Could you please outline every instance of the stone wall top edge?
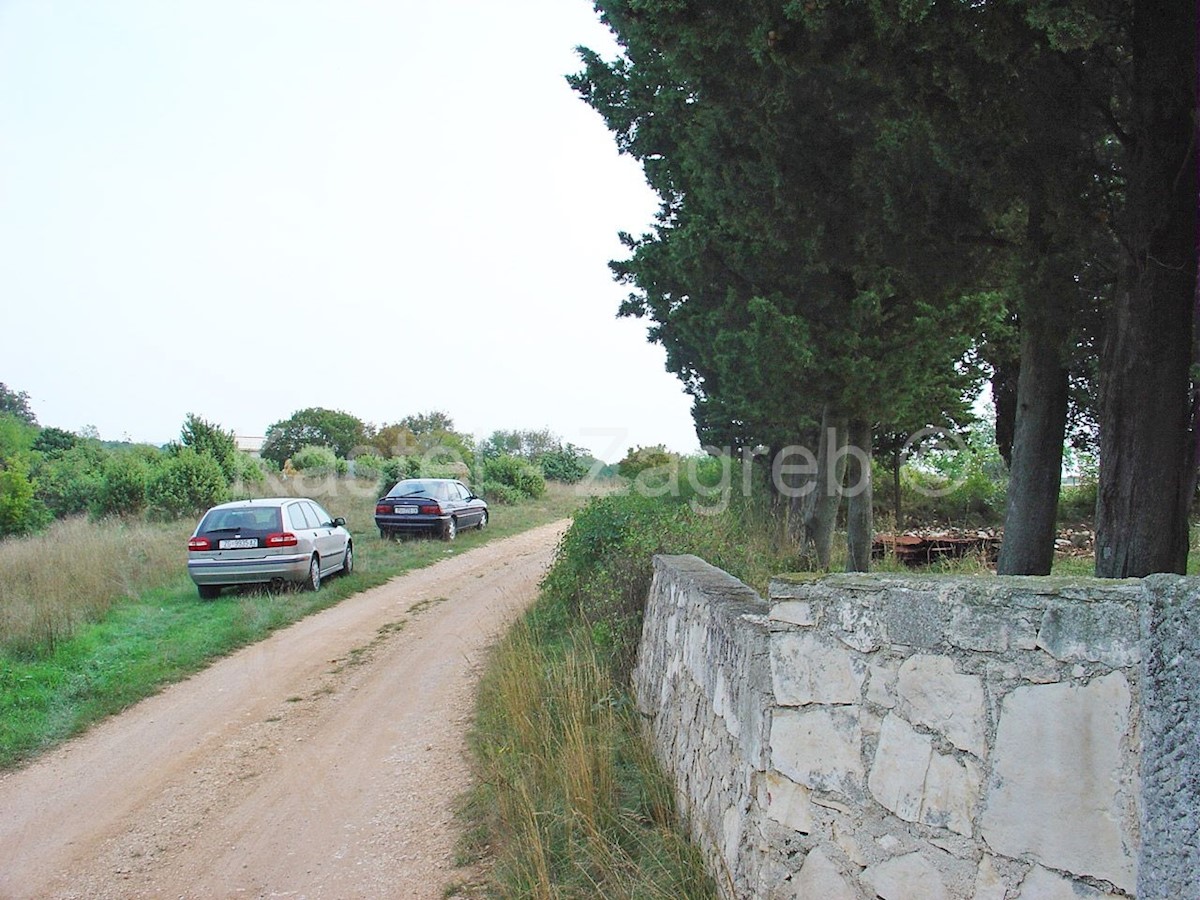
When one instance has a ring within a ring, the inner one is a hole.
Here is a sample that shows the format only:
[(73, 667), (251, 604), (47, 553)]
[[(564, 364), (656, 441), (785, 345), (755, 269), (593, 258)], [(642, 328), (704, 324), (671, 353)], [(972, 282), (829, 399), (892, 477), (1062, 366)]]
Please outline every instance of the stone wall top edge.
[(967, 575), (912, 573), (834, 573), (816, 577), (801, 572), (800, 577), (789, 575), (772, 577), (767, 595), (771, 602), (801, 599), (818, 599), (833, 591), (867, 594), (896, 590), (934, 593), (942, 596), (961, 585), (963, 597), (974, 597), (984, 600), (1005, 600), (1018, 595), (1060, 596), (1073, 599), (1136, 601), (1142, 597), (1144, 589), (1160, 590), (1168, 584), (1175, 588), (1200, 592), (1200, 577), (1169, 576), (1187, 585), (1157, 581), (1166, 576), (1153, 576), (1149, 579), (1101, 579), (1088, 577)]
[(675, 582), (700, 590), (717, 602), (738, 606), (737, 613), (748, 613), (765, 614), (769, 609), (769, 603), (753, 589), (735, 577), (693, 555), (664, 555), (656, 555), (653, 560), (655, 579), (665, 575)]

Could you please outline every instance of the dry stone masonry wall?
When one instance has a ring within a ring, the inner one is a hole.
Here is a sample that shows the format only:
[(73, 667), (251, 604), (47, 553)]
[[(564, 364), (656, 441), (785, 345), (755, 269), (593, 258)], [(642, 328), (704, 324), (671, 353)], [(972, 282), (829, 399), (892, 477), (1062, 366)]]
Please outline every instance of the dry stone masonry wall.
[(657, 557), (634, 682), (658, 754), (676, 783), (681, 808), (726, 898), (845, 900), (1101, 900), (1105, 898), (1200, 898), (1200, 749), (1195, 702), (1200, 682), (1200, 580), (1166, 576), (1132, 581), (843, 575), (775, 579), (766, 603), (752, 589), (694, 557)]

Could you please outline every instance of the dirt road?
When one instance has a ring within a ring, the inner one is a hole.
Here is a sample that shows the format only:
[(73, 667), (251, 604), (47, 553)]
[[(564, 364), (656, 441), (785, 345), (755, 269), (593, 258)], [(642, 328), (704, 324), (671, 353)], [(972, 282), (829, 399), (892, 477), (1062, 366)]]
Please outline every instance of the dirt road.
[(486, 648), (533, 598), (564, 523), (557, 523), (471, 551), (357, 595), (227, 659), (125, 712), (30, 766), (0, 778), (0, 898), (148, 897), (441, 898), (447, 885), (464, 877), (453, 870), (452, 801), (468, 782), (464, 737), (473, 709), (474, 689)]

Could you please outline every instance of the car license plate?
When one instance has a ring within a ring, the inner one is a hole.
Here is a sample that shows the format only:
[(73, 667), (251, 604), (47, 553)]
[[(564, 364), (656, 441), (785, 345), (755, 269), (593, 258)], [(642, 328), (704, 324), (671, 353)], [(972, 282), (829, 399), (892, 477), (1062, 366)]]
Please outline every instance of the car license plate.
[(394, 513), (398, 515), (414, 515), (418, 513), (418, 506), (396, 506), (394, 509)]
[(255, 538), (242, 538), (238, 539), (224, 539), (219, 541), (218, 548), (223, 550), (228, 549), (247, 549), (257, 547), (259, 541)]

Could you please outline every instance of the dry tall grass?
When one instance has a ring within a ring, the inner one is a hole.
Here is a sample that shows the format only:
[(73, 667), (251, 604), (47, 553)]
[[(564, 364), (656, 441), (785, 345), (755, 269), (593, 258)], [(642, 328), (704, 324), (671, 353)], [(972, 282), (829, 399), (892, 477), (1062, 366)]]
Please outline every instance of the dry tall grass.
[(492, 814), (500, 821), (492, 834), (509, 836), (505, 846), (496, 848), (500, 895), (544, 899), (601, 896), (658, 900), (710, 896), (697, 855), (677, 831), (671, 788), (660, 772), (609, 669), (582, 632), (565, 652), (548, 651), (523, 622), (514, 629), (495, 653), (483, 686), (476, 737)]
[(98, 619), (118, 600), (178, 578), (186, 569), (186, 539), (195, 523), (187, 522), (151, 524), (133, 521), (107, 520), (97, 523), (80, 517), (54, 522), (47, 531), (36, 536), (0, 541), (0, 647), (19, 649), (49, 647), (71, 635), (81, 624)]

